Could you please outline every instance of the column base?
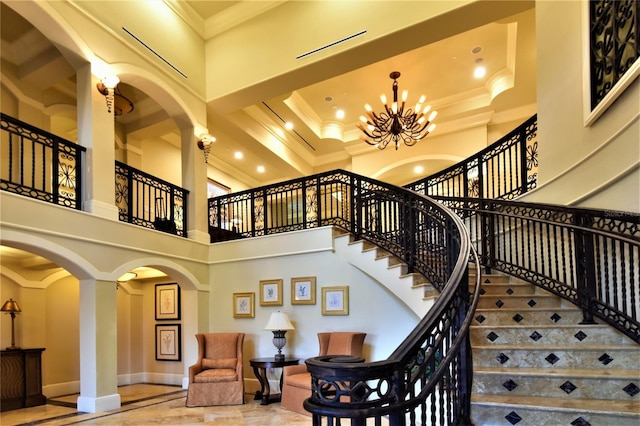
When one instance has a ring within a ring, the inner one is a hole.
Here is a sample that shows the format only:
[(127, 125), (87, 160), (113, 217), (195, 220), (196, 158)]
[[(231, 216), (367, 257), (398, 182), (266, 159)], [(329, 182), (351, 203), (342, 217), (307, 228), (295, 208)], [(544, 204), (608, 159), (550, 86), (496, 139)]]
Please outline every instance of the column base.
[(104, 412), (121, 408), (121, 397), (118, 393), (110, 395), (95, 398), (79, 396), (77, 400), (77, 410), (81, 412), (96, 413)]

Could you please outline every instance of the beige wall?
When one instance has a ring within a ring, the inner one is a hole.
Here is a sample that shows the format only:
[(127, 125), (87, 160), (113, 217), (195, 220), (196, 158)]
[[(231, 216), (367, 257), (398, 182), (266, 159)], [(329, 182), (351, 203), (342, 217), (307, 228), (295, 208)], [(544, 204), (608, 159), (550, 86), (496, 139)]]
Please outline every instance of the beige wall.
[(569, 1), (549, 2), (541, 1), (536, 3), (536, 25), (545, 31), (537, 31), (539, 157), (539, 190), (528, 196), (525, 200), (597, 208), (640, 212), (640, 79), (636, 79), (601, 117), (591, 125), (585, 125), (584, 102), (588, 102), (589, 93), (583, 80), (583, 67), (590, 63), (583, 44), (586, 43), (584, 6), (587, 2)]

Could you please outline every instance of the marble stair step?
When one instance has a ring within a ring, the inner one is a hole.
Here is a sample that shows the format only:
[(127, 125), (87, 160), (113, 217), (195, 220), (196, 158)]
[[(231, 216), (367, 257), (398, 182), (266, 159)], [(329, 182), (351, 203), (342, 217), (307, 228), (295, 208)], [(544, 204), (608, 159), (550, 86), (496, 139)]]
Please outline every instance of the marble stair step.
[[(506, 283), (510, 282), (515, 279), (507, 275), (499, 274), (482, 274), (481, 281), (484, 285), (502, 283)], [(469, 282), (471, 283), (475, 282), (475, 277), (476, 277), (475, 273), (471, 272), (469, 274)]]
[(640, 352), (636, 345), (600, 345), (575, 347), (570, 345), (560, 346), (552, 346), (520, 345), (516, 347), (512, 345), (473, 345), (473, 361), (474, 367), (505, 368), (518, 368), (596, 369), (603, 371), (623, 369), (640, 369)]
[(536, 294), (530, 295), (496, 295), (486, 294), (481, 296), (478, 305), (478, 309), (489, 309), (502, 308), (506, 309), (521, 308), (542, 308), (561, 307), (561, 300), (557, 296), (549, 295), (540, 295)]
[(573, 369), (549, 369), (527, 368), (514, 369), (496, 368), (475, 368), (474, 373), (473, 393), (482, 394), (548, 397), (555, 398), (573, 398), (615, 400), (640, 400), (640, 370), (612, 370), (604, 372), (597, 370)]
[[(495, 284), (493, 283), (491, 284), (483, 284), (481, 287), (482, 295), (488, 294), (497, 295), (507, 295), (518, 294), (522, 295), (527, 294), (531, 295), (536, 294), (536, 288), (530, 284), (510, 283), (499, 283)], [(470, 291), (475, 291), (475, 285), (470, 285)]]
[(633, 341), (618, 331), (604, 324), (587, 325), (581, 324), (559, 325), (521, 325), (472, 325), (470, 332), (472, 345), (536, 345), (540, 346), (549, 345), (562, 345), (573, 344), (577, 348), (582, 346), (603, 345), (636, 345)]
[(539, 309), (526, 307), (528, 308), (477, 309), (474, 319), (473, 325), (531, 325), (535, 324), (546, 325), (578, 324), (583, 318), (582, 311), (578, 308), (549, 308)]
[(475, 425), (517, 425), (554, 426), (562, 425), (621, 426), (638, 426), (640, 422), (640, 404), (637, 400), (633, 401), (613, 401), (582, 399), (537, 397), (532, 396), (494, 395), (472, 395), (471, 419)]

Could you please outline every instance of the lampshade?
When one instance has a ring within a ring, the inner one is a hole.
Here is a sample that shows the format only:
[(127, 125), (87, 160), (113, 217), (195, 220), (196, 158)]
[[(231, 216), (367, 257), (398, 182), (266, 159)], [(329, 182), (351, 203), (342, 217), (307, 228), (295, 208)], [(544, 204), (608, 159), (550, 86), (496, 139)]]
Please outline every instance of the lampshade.
[(295, 329), (289, 320), (287, 314), (283, 312), (278, 311), (272, 313), (268, 322), (264, 329), (273, 331), (276, 330), (293, 330)]
[(7, 301), (6, 301), (0, 309), (0, 311), (5, 312), (13, 313), (17, 312), (21, 312), (21, 310), (18, 304), (11, 298)]

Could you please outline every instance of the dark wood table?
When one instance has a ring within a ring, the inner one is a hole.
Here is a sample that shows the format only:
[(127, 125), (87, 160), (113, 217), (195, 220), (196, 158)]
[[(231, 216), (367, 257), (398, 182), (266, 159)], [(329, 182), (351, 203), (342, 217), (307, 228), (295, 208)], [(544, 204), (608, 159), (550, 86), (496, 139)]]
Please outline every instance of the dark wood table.
[[(279, 402), (281, 399), (281, 394), (271, 394), (270, 387), (266, 372), (268, 368), (282, 368), (286, 366), (295, 365), (299, 364), (299, 358), (285, 357), (284, 361), (276, 361), (274, 357), (269, 357), (267, 358), (258, 358), (250, 359), (250, 364), (253, 369), (254, 373), (261, 385), (261, 390), (256, 392), (255, 400), (261, 399), (261, 405), (266, 405), (275, 402)], [(280, 380), (280, 389), (282, 389), (282, 373), (281, 371)]]

